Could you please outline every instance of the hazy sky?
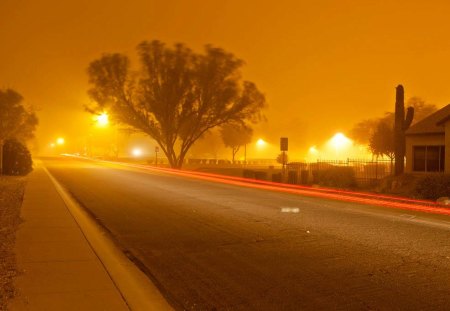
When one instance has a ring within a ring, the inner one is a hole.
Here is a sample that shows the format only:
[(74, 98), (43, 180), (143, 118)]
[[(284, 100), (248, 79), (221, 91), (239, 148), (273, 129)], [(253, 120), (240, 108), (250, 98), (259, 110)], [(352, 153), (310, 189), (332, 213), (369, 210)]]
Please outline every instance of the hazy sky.
[(88, 103), (86, 68), (90, 62), (105, 52), (124, 52), (132, 55), (137, 44), (144, 40), (158, 39), (167, 43), (182, 42), (197, 50), (209, 43), (226, 49), (245, 61), (244, 78), (255, 82), (267, 96), (269, 107), (266, 112), (268, 123), (258, 130), (258, 135), (275, 142), (279, 136), (290, 136), (291, 145), (304, 146), (318, 144), (339, 130), (344, 132), (361, 119), (380, 116), (386, 111), (393, 110), (395, 87), (398, 83), (404, 84), (407, 98), (414, 95), (440, 107), (450, 102), (450, 1), (429, 0), (385, 1), (345, 0), (325, 1), (317, 0), (303, 1), (229, 0), (225, 1), (203, 0), (130, 0), (126, 1), (64, 0), (0, 0), (0, 88), (11, 87), (20, 92), (28, 103), (39, 109), (40, 125), (38, 133), (40, 145), (45, 145), (56, 135), (75, 136), (89, 124), (90, 118), (83, 110), (83, 104)]

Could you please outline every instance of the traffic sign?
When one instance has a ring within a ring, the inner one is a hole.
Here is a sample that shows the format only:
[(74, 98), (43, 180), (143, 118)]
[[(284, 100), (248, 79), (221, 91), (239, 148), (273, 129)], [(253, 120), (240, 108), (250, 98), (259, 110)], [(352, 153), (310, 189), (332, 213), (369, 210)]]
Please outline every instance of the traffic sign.
[(284, 137), (280, 138), (280, 151), (288, 151), (288, 139), (287, 137)]

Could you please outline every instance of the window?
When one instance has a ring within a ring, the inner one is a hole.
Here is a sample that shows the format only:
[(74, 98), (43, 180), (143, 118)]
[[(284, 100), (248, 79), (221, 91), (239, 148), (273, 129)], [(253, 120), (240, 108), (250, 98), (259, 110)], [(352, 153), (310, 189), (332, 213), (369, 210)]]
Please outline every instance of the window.
[(445, 165), (445, 146), (413, 146), (413, 171), (432, 172), (443, 172)]
[(426, 164), (425, 166), (426, 160), (426, 147), (424, 146), (415, 146), (413, 150), (413, 170), (416, 171), (425, 171), (426, 169)]

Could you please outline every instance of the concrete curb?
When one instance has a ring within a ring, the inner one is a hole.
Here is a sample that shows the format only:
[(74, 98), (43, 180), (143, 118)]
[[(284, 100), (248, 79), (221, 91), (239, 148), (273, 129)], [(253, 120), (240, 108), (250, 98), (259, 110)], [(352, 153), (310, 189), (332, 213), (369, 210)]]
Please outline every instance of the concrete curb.
[(43, 166), (44, 171), (46, 172), (70, 212), (79, 226), (94, 251), (102, 263), (131, 310), (173, 310), (173, 309), (155, 286), (142, 271), (138, 269), (136, 265), (128, 259), (118, 247), (114, 243), (107, 232), (74, 200), (48, 170)]

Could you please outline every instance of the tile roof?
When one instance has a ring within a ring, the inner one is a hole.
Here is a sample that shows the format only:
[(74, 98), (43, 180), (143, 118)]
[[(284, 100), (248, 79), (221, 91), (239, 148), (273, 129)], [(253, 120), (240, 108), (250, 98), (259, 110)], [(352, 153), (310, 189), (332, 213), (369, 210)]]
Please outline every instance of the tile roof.
[(440, 134), (440, 133), (444, 134), (445, 130), (442, 123), (450, 117), (450, 104), (432, 114), (420, 121), (413, 125), (406, 131), (406, 135), (429, 134)]

